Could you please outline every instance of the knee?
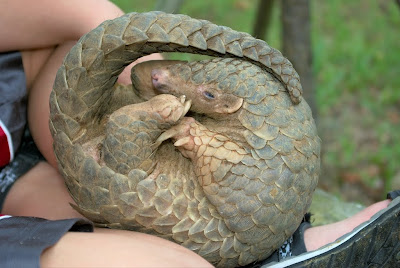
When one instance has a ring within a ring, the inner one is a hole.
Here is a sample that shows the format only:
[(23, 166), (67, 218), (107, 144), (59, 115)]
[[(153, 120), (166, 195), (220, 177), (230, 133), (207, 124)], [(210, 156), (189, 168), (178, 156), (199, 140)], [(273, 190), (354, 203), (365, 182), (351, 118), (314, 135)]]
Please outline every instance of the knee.
[(32, 86), (36, 78), (54, 50), (56, 48), (54, 47), (49, 47), (47, 48), (37, 49), (33, 50), (29, 50), (21, 51), (23, 66), (25, 74), (26, 82), (26, 86), (29, 93), (29, 90)]

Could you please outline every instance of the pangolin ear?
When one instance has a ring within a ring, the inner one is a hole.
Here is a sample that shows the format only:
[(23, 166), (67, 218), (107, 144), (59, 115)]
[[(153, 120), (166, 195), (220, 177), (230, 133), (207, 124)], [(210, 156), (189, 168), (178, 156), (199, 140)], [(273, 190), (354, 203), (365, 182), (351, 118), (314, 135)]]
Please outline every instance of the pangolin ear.
[(243, 98), (238, 97), (233, 95), (226, 95), (225, 97), (224, 95), (223, 101), (220, 103), (215, 107), (215, 111), (218, 113), (225, 114), (229, 114), (233, 113), (237, 111), (242, 107), (243, 103)]

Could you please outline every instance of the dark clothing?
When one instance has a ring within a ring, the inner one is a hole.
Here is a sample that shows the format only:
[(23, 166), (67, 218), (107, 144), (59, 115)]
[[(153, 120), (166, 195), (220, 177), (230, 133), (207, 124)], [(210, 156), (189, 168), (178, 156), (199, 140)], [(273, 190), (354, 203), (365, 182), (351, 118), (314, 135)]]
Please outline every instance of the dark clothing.
[(11, 162), (15, 153), (20, 145), (26, 124), (26, 116), (27, 94), (26, 83), (21, 54), (18, 52), (10, 52), (8, 53), (0, 53), (0, 167), (4, 166)]
[(45, 249), (53, 245), (68, 231), (89, 232), (93, 232), (93, 225), (85, 219), (69, 219), (53, 221), (40, 218), (28, 217), (18, 217), (0, 216), (0, 266), (6, 268), (11, 267), (40, 268), (40, 255)]
[(21, 53), (17, 52), (10, 52), (6, 53), (0, 53), (0, 212), (7, 194), (16, 180), (27, 172), (40, 161), (44, 159), (35, 145), (26, 127), (27, 123), (26, 109), (27, 103), (27, 93), (25, 75), (22, 60)]
[(1, 211), (6, 197), (9, 191), (12, 187), (16, 180), (26, 173), (41, 161), (45, 161), (45, 158), (41, 154), (35, 144), (30, 134), (27, 128), (22, 140), (22, 143), (13, 160), (6, 166), (0, 169), (0, 211)]

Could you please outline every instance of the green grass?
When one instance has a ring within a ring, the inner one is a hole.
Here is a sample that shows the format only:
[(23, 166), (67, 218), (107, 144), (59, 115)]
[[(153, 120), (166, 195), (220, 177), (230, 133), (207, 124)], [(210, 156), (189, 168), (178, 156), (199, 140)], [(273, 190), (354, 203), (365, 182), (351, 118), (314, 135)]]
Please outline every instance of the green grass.
[[(379, 185), (383, 183), (383, 190), (400, 187), (400, 33), (400, 8), (392, 1), (379, 1), (373, 0), (355, 1), (334, 0), (330, 1), (312, 1), (312, 30), (313, 70), (316, 87), (316, 96), (320, 117), (320, 131), (323, 141), (323, 167), (336, 171), (321, 175), (322, 184), (334, 185), (338, 192), (346, 183), (345, 174), (355, 174), (360, 178), (360, 182), (370, 188), (384, 192)], [(218, 24), (227, 26), (239, 31), (252, 32), (258, 1), (232, 0), (224, 0), (216, 1), (204, 0), (202, 1), (186, 1), (179, 12), (197, 18), (206, 19)], [(272, 46), (279, 49), (281, 42), (279, 1), (276, 2), (268, 34), (264, 39)], [(156, 1), (116, 0), (114, 2), (127, 12), (135, 11), (140, 12), (149, 11), (154, 8)], [(183, 59), (190, 60), (193, 56), (183, 55)]]
[[(343, 106), (352, 105), (354, 109), (348, 115), (350, 121), (342, 125), (345, 129), (337, 139), (338, 150), (325, 153), (330, 154), (330, 161), (325, 164), (337, 166), (336, 168), (359, 174), (364, 183), (372, 187), (378, 181), (382, 181), (384, 185), (384, 192), (399, 185), (400, 159), (400, 124), (399, 119), (400, 109), (400, 41), (398, 37), (400, 33), (400, 10), (394, 1), (372, 1), (313, 1), (313, 25), (314, 71), (317, 87), (317, 99), (322, 117), (332, 116), (332, 110), (347, 110)], [(356, 128), (371, 137), (363, 143), (356, 139), (354, 133)], [(378, 172), (366, 172), (371, 165), (377, 167)], [(346, 122), (339, 119), (340, 123)]]
[(328, 99), (333, 99), (333, 103), (339, 99), (338, 87), (343, 86), (346, 91), (367, 93), (372, 88), (385, 92), (378, 99), (379, 104), (392, 104), (399, 100), (400, 95), (396, 92), (400, 83), (399, 69), (400, 59), (399, 49), (400, 45), (399, 33), (400, 17), (399, 9), (391, 0), (385, 8), (379, 6), (378, 1), (371, 1), (332, 1), (328, 4), (320, 1), (314, 1), (313, 10), (313, 24), (314, 68), (319, 88), (325, 85), (324, 89), (318, 90), (318, 98), (321, 103)]

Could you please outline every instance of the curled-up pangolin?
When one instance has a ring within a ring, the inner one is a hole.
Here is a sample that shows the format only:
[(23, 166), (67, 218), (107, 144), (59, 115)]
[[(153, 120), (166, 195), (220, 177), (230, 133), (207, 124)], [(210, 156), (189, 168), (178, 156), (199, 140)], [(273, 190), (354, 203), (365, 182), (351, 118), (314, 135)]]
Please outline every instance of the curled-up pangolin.
[[(152, 12), (141, 14), (128, 14), (120, 18), (106, 22), (82, 38), (66, 57), (57, 75), (51, 98), (51, 128), (60, 169), (72, 196), (77, 204), (77, 210), (100, 226), (140, 231), (156, 235), (177, 242), (199, 254), (215, 265), (229, 267), (243, 265), (266, 258), (294, 232), (308, 208), (318, 179), (320, 143), (309, 107), (302, 98), (298, 76), (289, 62), (276, 50), (246, 34), (185, 16)], [(117, 76), (125, 66), (139, 57), (156, 51), (163, 52), (179, 51), (206, 54), (220, 57), (199, 62), (153, 62), (137, 65), (132, 72), (133, 87), (114, 86)]]

